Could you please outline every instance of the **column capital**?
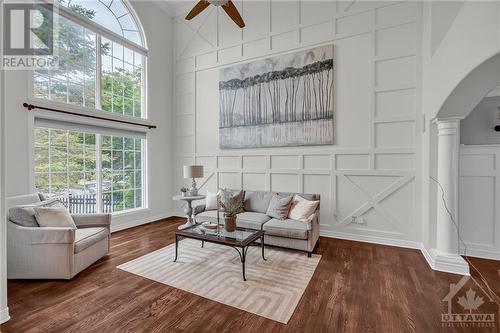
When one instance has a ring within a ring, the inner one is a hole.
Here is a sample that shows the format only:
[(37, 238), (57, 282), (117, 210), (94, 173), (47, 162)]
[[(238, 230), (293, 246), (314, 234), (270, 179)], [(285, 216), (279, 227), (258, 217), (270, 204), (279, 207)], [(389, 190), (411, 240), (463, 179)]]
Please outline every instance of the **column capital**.
[(431, 121), (435, 124), (439, 126), (441, 124), (456, 124), (458, 125), (460, 121), (464, 119), (464, 117), (444, 117), (442, 118), (435, 118)]
[(433, 123), (437, 125), (438, 133), (439, 137), (441, 135), (457, 135), (460, 124), (460, 121), (464, 118), (460, 118), (456, 117), (457, 118), (434, 118)]

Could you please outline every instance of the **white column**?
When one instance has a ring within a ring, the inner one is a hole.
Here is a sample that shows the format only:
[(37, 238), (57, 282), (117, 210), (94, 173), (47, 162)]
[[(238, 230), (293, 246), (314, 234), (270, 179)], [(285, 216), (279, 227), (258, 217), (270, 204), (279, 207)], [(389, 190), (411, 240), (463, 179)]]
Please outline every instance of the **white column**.
[(459, 133), (460, 119), (438, 119), (435, 121), (438, 131), (437, 182), (436, 186), (437, 194), (436, 245), (432, 252), (434, 263), (434, 269), (438, 270), (467, 275), (469, 274), (469, 267), (466, 261), (459, 255), (458, 230), (459, 221), (458, 214), (458, 178), (459, 156)]
[[(437, 185), (437, 228), (436, 249), (444, 254), (458, 254), (458, 237), (456, 225), (453, 222), (451, 216), (453, 217), (454, 221), (458, 225), (456, 204), (458, 192), (457, 183), (458, 179), (457, 172), (458, 169), (459, 139), (458, 133), (459, 129), (459, 120), (436, 120), (438, 131), (438, 154), (437, 179), (441, 187)], [(444, 193), (444, 202), (443, 199), (443, 191)]]

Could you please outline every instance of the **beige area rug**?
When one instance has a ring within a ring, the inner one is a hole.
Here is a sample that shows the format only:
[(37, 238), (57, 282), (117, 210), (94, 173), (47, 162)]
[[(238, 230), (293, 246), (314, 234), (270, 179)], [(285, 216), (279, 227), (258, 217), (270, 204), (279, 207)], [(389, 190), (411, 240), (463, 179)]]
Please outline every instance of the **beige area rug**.
[(240, 258), (236, 250), (230, 247), (205, 242), (205, 247), (201, 249), (201, 242), (193, 239), (182, 239), (179, 243), (179, 254), (177, 262), (173, 262), (175, 254), (175, 243), (121, 265), (118, 268), (137, 275), (187, 291), (206, 298), (286, 324), (292, 315), (318, 264), (321, 259), (321, 255), (314, 255), (310, 258), (303, 252), (283, 250), (266, 247), (265, 254), (267, 261), (262, 260), (260, 246), (251, 246), (248, 250), (246, 260), (246, 282), (242, 278), (242, 268)]

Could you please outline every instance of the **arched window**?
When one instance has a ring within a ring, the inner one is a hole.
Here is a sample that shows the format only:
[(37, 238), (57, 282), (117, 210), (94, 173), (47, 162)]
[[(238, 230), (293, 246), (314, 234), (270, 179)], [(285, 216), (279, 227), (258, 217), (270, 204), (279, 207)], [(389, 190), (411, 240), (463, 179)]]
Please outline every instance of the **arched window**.
[[(59, 7), (55, 14), (57, 24), (54, 28), (54, 51), (58, 59), (58, 67), (33, 71), (33, 83), (32, 98), (60, 109), (76, 109), (80, 112), (105, 112), (119, 114), (124, 117), (147, 118), (145, 80), (147, 57), (146, 43), (139, 22), (126, 2), (119, 0), (57, 0)], [(78, 117), (60, 120), (36, 115), (34, 135), (34, 190), (49, 196), (55, 196), (67, 204), (72, 213), (116, 212), (147, 207), (146, 192), (147, 185), (146, 152), (147, 138), (144, 132), (136, 132), (119, 123), (108, 123), (104, 128), (98, 123), (81, 123)]]
[(33, 73), (33, 97), (51, 101), (55, 103), (64, 103), (79, 107), (121, 114), (125, 116), (147, 118), (145, 98), (146, 94), (144, 85), (147, 54), (144, 37), (138, 21), (128, 4), (120, 0), (59, 0), (59, 13), (54, 33), (55, 52), (59, 60), (57, 68), (49, 70), (38, 70)]
[(143, 45), (141, 33), (135, 18), (128, 7), (123, 1), (117, 0), (101, 0), (97, 1), (79, 0), (68, 0), (66, 1), (61, 1), (61, 4), (75, 11), (78, 8), (82, 8), (88, 11), (93, 11), (94, 15), (90, 19), (97, 24), (102, 26), (110, 30), (139, 45)]

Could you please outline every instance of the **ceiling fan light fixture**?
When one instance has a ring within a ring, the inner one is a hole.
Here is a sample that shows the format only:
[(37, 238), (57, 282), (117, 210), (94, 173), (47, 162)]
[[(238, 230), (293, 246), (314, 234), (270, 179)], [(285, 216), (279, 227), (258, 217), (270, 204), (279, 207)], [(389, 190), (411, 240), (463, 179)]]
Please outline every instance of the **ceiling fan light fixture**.
[(229, 1), (230, 0), (207, 0), (209, 3), (215, 6), (222, 6), (226, 5)]
[(245, 27), (245, 24), (234, 3), (230, 0), (200, 0), (190, 11), (185, 18), (186, 20), (190, 20), (199, 14), (211, 4), (215, 6), (221, 7), (236, 25), (241, 28)]

